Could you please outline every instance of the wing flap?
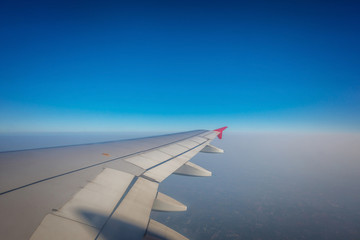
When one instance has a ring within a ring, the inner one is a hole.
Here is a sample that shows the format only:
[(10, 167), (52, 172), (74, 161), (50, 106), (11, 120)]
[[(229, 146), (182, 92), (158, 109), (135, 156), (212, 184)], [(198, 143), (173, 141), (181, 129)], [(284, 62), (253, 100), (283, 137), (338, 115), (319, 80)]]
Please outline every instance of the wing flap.
[(153, 166), (167, 160), (172, 157), (171, 155), (158, 150), (153, 150), (140, 155), (141, 156), (151, 160), (155, 162), (155, 164), (151, 166)]
[(178, 144), (172, 144), (167, 146), (166, 146), (159, 149), (159, 150), (172, 156), (176, 156), (185, 152), (186, 151), (190, 150), (189, 149)]
[(97, 229), (88, 225), (74, 221), (63, 218), (55, 215), (49, 214), (44, 219), (41, 224), (34, 233), (29, 240), (42, 240), (46, 239), (59, 240), (73, 240), (71, 239), (84, 240), (95, 239), (98, 231)]
[(53, 239), (53, 236), (56, 232), (59, 239), (75, 239), (69, 235), (70, 231), (81, 239), (90, 236), (87, 234), (83, 235), (87, 230), (91, 230), (91, 236), (95, 231), (95, 237), (100, 228), (106, 223), (106, 216), (109, 216), (115, 207), (119, 200), (123, 195), (130, 184), (134, 176), (128, 173), (122, 172), (117, 170), (106, 168), (92, 181), (74, 195), (74, 197), (58, 210), (54, 209), (53, 212), (47, 215), (33, 234), (31, 239)]
[(190, 140), (195, 142), (199, 144), (200, 144), (204, 143), (207, 139), (204, 138), (199, 136), (195, 136), (195, 137), (190, 138)]
[(213, 139), (220, 133), (213, 131), (209, 132), (211, 133), (207, 133), (202, 136), (206, 138), (207, 138), (212, 140)]
[(158, 184), (143, 178), (139, 177), (129, 192), (117, 208), (104, 226), (99, 235), (99, 239), (109, 240), (110, 239), (142, 239), (146, 231), (152, 207), (157, 194)]
[(104, 215), (109, 215), (116, 205), (119, 200), (123, 195), (130, 184), (134, 176), (130, 174), (112, 169), (107, 168), (93, 180), (90, 182), (82, 189), (68, 202), (61, 208), (53, 213), (55, 215), (91, 225), (91, 226), (99, 228), (105, 223), (102, 218), (95, 219), (89, 223), (87, 216), (84, 216), (83, 212), (89, 212), (98, 213)]
[(145, 172), (143, 175), (158, 182), (162, 182), (165, 179), (185, 163), (191, 159), (184, 156), (180, 156), (173, 159), (153, 168)]
[(129, 162), (144, 169), (147, 169), (159, 163), (160, 163), (159, 160), (152, 159), (144, 157), (145, 156), (138, 155), (136, 156), (125, 159), (125, 161)]
[(177, 143), (180, 145), (186, 147), (189, 149), (191, 149), (197, 146), (199, 144), (195, 142), (190, 140), (184, 140)]
[[(162, 181), (165, 176), (165, 178), (171, 174), (170, 171), (174, 171), (183, 164), (187, 162), (179, 159), (173, 161), (180, 156), (190, 159), (203, 149), (210, 140), (207, 140), (203, 138), (195, 137), (191, 138), (178, 142), (147, 152), (137, 155), (126, 158), (124, 160), (144, 169), (148, 171), (144, 175), (153, 179), (157, 181)], [(153, 167), (157, 167), (158, 166), (164, 165), (160, 169), (152, 170)], [(153, 174), (157, 175), (161, 178), (159, 178), (152, 176)], [(159, 173), (164, 170), (166, 171), (160, 174)], [(168, 163), (166, 162), (175, 162), (173, 163)], [(194, 139), (198, 142), (193, 141)], [(178, 165), (179, 162), (181, 165)]]

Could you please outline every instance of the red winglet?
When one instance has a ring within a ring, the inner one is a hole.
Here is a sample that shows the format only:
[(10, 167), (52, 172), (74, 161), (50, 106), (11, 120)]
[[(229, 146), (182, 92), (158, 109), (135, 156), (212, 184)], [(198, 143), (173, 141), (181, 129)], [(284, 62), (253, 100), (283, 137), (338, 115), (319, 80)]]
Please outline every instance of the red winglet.
[(223, 131), (228, 127), (227, 126), (217, 129), (213, 130), (220, 133), (217, 135), (219, 139), (222, 139), (222, 135)]

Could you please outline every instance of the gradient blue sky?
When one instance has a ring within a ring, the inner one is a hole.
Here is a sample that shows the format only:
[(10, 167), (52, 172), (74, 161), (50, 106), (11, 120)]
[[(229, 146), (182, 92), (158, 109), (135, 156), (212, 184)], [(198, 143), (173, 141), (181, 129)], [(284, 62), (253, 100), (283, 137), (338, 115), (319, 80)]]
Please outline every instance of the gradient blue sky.
[(176, 1), (134, 1), (128, 2), (112, 1), (2, 1), (0, 9), (0, 81), (0, 132), (67, 131), (170, 131), (220, 127), (227, 124), (234, 130), (281, 130), (360, 131), (360, 3), (344, 1)]

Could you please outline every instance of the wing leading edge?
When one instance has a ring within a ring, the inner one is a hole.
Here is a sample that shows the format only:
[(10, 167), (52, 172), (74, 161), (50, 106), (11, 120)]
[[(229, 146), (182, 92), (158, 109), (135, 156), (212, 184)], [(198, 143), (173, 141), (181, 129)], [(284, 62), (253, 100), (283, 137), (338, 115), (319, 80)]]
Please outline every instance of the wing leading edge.
[[(47, 209), (43, 210), (40, 221), (36, 224), (31, 232), (27, 229), (28, 238), (35, 239), (158, 239), (187, 239), (182, 235), (150, 218), (151, 211), (185, 211), (187, 206), (158, 191), (158, 185), (171, 174), (178, 174), (194, 176), (211, 176), (210, 172), (188, 161), (199, 152), (218, 153), (224, 152), (209, 144), (217, 135), (220, 139), (226, 127), (211, 131), (199, 131), (182, 134), (166, 139), (152, 139), (165, 144), (159, 144), (153, 147), (120, 157), (104, 160), (96, 165), (92, 164), (74, 172), (35, 182), (15, 188), (0, 193), (0, 206), (10, 202), (5, 199), (14, 199), (14, 195), (21, 197), (28, 192), (28, 188), (33, 188), (37, 185), (42, 185), (46, 183), (50, 186), (59, 182), (58, 178), (68, 178), (74, 175), (81, 175), (72, 179), (80, 178), (82, 182), (87, 179), (80, 188), (71, 195)], [(12, 239), (19, 239), (20, 235), (12, 234), (10, 229), (0, 228), (0, 233)], [(105, 143), (104, 147), (113, 154), (114, 150)], [(67, 186), (55, 191), (65, 191)], [(146, 142), (147, 144), (152, 141), (150, 137)], [(0, 215), (2, 221), (6, 217)], [(79, 151), (83, 150), (81, 145)], [(92, 145), (88, 145), (90, 150)]]

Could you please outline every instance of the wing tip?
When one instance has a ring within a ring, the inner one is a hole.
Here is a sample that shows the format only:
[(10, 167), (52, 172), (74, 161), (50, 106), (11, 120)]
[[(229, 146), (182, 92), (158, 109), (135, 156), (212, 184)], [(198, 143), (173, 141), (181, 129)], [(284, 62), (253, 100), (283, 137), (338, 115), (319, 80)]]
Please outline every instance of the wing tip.
[(228, 128), (229, 127), (225, 126), (223, 127), (218, 129), (212, 130), (220, 133), (217, 135), (219, 139), (222, 139), (222, 134), (224, 130)]

